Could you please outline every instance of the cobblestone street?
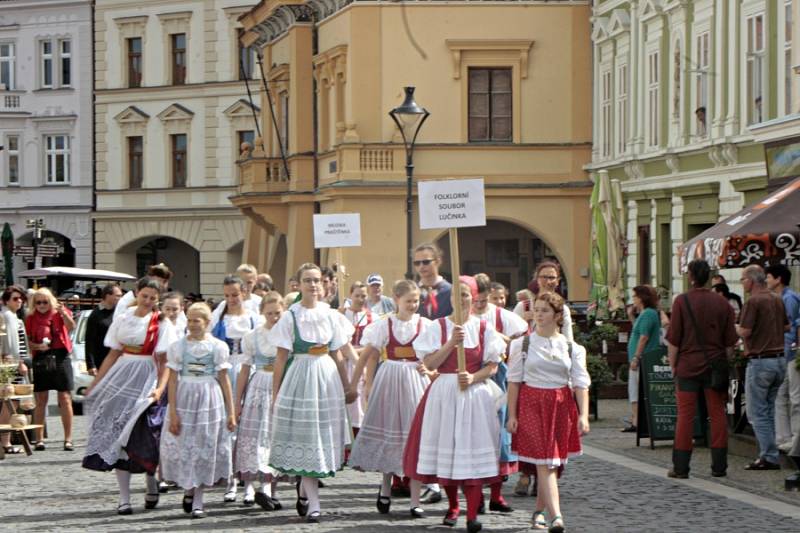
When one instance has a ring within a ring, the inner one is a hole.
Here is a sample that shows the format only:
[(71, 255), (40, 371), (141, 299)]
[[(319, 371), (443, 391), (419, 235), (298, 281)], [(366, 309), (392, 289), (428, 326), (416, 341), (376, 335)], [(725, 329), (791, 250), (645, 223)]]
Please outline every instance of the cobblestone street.
[[(378, 515), (374, 502), (379, 476), (345, 469), (322, 489), (323, 523), (316, 525), (305, 524), (294, 512), (293, 487), (287, 484), (280, 485), (279, 496), (285, 507), (283, 511), (267, 513), (258, 508), (244, 508), (240, 503), (222, 504), (222, 488), (211, 491), (206, 498), (208, 518), (193, 522), (181, 510), (179, 493), (164, 494), (155, 511), (143, 510), (143, 477), (134, 477), (134, 515), (127, 517), (116, 516), (116, 486), (114, 475), (86, 471), (79, 466), (85, 441), (84, 417), (76, 417), (76, 451), (71, 453), (60, 450), (60, 422), (56, 416), (48, 419), (51, 431), (48, 450), (28, 458), (23, 455), (9, 456), (0, 465), (3, 482), (0, 488), (0, 512), (4, 531), (149, 531), (234, 530), (391, 532), (448, 531), (439, 523), (445, 509), (444, 502), (428, 507), (429, 517), (415, 522), (407, 517), (408, 500), (395, 498), (390, 516)], [(800, 527), (800, 506), (777, 501), (769, 511), (768, 498), (752, 494), (753, 504), (747, 503), (751, 495), (735, 488), (694, 479), (684, 482), (668, 480), (660, 466), (655, 467), (632, 458), (602, 450), (592, 444), (592, 439), (602, 439), (602, 420), (595, 426), (598, 430), (587, 442), (588, 453), (569, 465), (561, 482), (562, 508), (570, 531), (797, 531)], [(517, 509), (510, 516), (492, 512), (480, 518), (486, 530), (504, 532), (528, 530), (534, 499), (511, 496), (513, 479), (505, 486), (509, 503)], [(463, 514), (457, 531), (466, 527)], [(698, 488), (698, 484), (710, 487), (714, 493)]]

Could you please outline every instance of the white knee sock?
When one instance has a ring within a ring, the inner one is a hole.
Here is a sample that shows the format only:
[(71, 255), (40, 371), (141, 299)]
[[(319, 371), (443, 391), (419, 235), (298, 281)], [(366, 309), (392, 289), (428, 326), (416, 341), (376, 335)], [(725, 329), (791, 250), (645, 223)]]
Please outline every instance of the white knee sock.
[(384, 497), (391, 497), (392, 474), (383, 474), (381, 487), (380, 491), (380, 495)]
[(117, 469), (115, 471), (119, 488), (119, 505), (130, 504), (130, 483), (131, 475), (129, 471)]
[(233, 476), (228, 477), (228, 482), (226, 492), (236, 494), (237, 490), (237, 486), (238, 484), (237, 479)]
[(146, 483), (146, 494), (158, 494), (158, 482), (155, 476), (147, 474), (145, 477)]
[(203, 487), (199, 486), (194, 489), (194, 495), (192, 503), (192, 510), (203, 510)]
[(432, 491), (437, 492), (441, 492), (441, 488), (440, 488), (439, 484), (435, 483), (431, 484), (429, 484), (426, 486), (432, 490)]
[(301, 485), (305, 490), (306, 497), (308, 500), (308, 513), (310, 514), (315, 511), (319, 512), (320, 510), (318, 479), (311, 477), (302, 477)]
[(244, 498), (252, 500), (254, 497), (255, 493), (255, 489), (254, 485), (252, 481), (249, 481), (245, 482), (245, 489)]

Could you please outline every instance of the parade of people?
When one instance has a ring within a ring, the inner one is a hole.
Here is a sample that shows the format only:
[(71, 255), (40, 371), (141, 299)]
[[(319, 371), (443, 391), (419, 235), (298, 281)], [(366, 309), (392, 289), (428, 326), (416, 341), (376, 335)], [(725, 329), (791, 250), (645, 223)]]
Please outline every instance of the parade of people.
[(0, 528), (4, 531), (273, 531), (293, 533), (546, 532), (638, 533), (743, 531), (800, 532), (800, 0), (393, 0), (1, 0), (0, 19)]

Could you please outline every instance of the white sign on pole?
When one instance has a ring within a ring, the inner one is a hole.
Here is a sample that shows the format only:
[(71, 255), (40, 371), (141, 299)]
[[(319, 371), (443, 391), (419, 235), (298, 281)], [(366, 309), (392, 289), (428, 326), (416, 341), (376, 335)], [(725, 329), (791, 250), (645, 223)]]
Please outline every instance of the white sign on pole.
[(356, 213), (348, 213), (346, 214), (317, 214), (313, 215), (314, 238), (315, 248), (356, 247), (361, 246), (360, 214)]
[(472, 179), (436, 181), (422, 181), (418, 183), (418, 191), (421, 229), (449, 228), (486, 226), (484, 187), (484, 182), (482, 178)]

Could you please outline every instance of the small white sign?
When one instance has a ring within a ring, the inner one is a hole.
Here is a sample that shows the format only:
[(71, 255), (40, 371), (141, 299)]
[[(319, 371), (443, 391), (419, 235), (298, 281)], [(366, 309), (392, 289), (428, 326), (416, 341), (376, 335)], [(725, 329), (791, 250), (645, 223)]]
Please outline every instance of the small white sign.
[(357, 247), (361, 245), (360, 214), (356, 213), (348, 213), (344, 214), (313, 214), (314, 238), (315, 248)]
[(422, 181), (418, 183), (418, 192), (420, 211), (420, 229), (426, 229), (486, 226), (484, 187), (484, 182), (483, 178), (473, 179), (434, 181)]

